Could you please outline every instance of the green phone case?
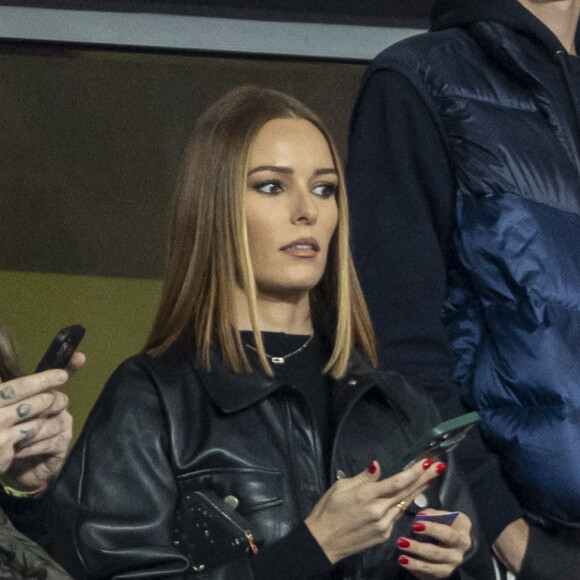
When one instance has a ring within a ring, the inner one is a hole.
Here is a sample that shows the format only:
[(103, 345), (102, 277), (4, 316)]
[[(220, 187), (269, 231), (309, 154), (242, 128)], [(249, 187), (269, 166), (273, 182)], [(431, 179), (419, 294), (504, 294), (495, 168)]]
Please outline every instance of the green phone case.
[(471, 412), (440, 423), (433, 427), (423, 434), (408, 450), (393, 467), (390, 474), (393, 475), (399, 472), (417, 462), (427, 458), (433, 458), (451, 450), (466, 436), (470, 429), (480, 421), (480, 415), (476, 412)]

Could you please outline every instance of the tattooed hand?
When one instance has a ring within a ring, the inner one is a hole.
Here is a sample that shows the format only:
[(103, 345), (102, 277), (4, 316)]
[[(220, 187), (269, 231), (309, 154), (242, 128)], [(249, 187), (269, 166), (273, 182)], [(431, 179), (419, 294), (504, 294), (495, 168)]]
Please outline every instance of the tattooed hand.
[(63, 463), (72, 438), (72, 418), (67, 409), (68, 397), (58, 389), (85, 361), (85, 356), (81, 353), (75, 353), (67, 370), (54, 369), (0, 383), (0, 477), (3, 483), (23, 491), (39, 489), (57, 474)]

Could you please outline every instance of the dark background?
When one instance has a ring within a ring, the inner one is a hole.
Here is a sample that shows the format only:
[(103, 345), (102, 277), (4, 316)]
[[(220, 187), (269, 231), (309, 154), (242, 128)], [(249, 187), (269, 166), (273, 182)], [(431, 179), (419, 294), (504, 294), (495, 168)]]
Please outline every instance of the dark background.
[[(119, 362), (142, 348), (152, 322), (160, 293), (167, 208), (185, 141), (201, 111), (230, 88), (240, 84), (268, 86), (296, 96), (323, 116), (345, 158), (349, 118), (367, 63), (338, 60), (155, 49), (0, 39), (0, 318), (13, 330), (25, 372), (33, 369), (59, 327), (81, 322), (88, 330), (81, 346), (89, 361), (66, 387), (77, 435), (101, 388)], [(240, 0), (187, 1), (113, 0), (0, 0), (6, 6), (139, 12), (326, 23), (419, 26), (423, 28), (429, 2), (352, 0), (251, 2)]]
[[(0, 40), (0, 247), (10, 250), (0, 252), (0, 270), (135, 279), (159, 279), (162, 273), (166, 207), (172, 193), (182, 149), (197, 117), (210, 103), (238, 84), (257, 84), (290, 93), (318, 112), (327, 122), (344, 160), (350, 116), (367, 62), (231, 53), (124, 48), (117, 46), (43, 43), (32, 41)], [(242, 0), (0, 0), (6, 6), (140, 12), (273, 20), (389, 25), (425, 23), (431, 1), (425, 0), (308, 0), (268, 0), (259, 2)]]
[(0, 248), (0, 270), (44, 272), (80, 275), (153, 279), (161, 277), (165, 231), (165, 216), (184, 146), (198, 116), (207, 106), (236, 85), (250, 84), (266, 86), (291, 94), (306, 103), (326, 120), (344, 159), (349, 118), (365, 66), (359, 63), (191, 52), (146, 51), (66, 45), (0, 42)]

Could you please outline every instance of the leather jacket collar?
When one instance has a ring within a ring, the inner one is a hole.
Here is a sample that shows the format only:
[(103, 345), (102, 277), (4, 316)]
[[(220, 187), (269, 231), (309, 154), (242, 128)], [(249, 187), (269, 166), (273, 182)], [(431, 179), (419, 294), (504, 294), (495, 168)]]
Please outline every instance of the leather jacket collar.
[[(274, 378), (259, 371), (237, 373), (225, 365), (220, 354), (215, 350), (212, 356), (212, 366), (210, 371), (192, 363), (205, 391), (212, 401), (226, 414), (233, 414), (256, 404), (284, 386)], [(358, 353), (354, 351), (345, 377), (332, 381), (333, 389), (333, 402), (332, 415), (337, 418), (345, 416), (353, 405), (370, 390), (374, 388), (378, 388), (378, 397), (402, 416), (407, 417), (405, 409), (408, 403), (405, 399), (408, 395), (407, 391), (399, 392), (381, 388), (385, 375), (375, 369)]]

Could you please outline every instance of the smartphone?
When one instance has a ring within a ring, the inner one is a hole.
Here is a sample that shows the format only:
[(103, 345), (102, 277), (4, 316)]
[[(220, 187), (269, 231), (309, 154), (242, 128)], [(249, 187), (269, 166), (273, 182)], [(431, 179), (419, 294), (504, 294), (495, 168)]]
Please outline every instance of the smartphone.
[[(413, 523), (421, 521), (431, 521), (451, 526), (459, 514), (459, 512), (449, 512), (449, 513), (433, 515), (423, 514), (417, 514), (414, 519)], [(424, 543), (432, 543), (436, 545), (441, 545), (441, 543), (428, 536), (416, 533), (409, 529), (409, 536), (418, 541)]]
[(58, 332), (34, 371), (41, 372), (45, 370), (56, 368), (65, 368), (81, 341), (85, 333), (85, 329), (82, 325), (76, 324), (62, 329)]
[(439, 424), (429, 430), (420, 437), (416, 442), (400, 459), (393, 467), (391, 475), (399, 472), (418, 462), (422, 461), (428, 458), (434, 459), (455, 448), (465, 437), (470, 430), (480, 421), (480, 415), (476, 412), (471, 412)]

